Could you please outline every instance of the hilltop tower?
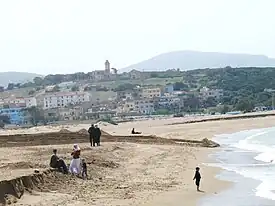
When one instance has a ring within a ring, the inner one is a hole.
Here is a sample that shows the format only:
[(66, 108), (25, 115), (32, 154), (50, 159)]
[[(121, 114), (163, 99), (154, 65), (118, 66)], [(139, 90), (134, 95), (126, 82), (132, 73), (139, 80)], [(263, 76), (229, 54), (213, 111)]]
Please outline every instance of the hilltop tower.
[(108, 60), (106, 60), (105, 63), (105, 72), (109, 74), (110, 72), (110, 64)]

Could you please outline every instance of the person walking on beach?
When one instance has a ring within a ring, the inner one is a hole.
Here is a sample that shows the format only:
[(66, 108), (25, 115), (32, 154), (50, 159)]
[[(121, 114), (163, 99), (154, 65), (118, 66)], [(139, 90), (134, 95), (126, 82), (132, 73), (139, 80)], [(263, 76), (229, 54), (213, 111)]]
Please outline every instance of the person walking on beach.
[(97, 125), (95, 125), (95, 141), (98, 147), (99, 145), (100, 147), (100, 142), (101, 132), (100, 127), (99, 129)]
[(90, 136), (90, 141), (91, 147), (95, 147), (95, 128), (93, 124), (92, 124), (90, 128), (89, 127), (88, 132)]
[(200, 185), (201, 175), (199, 171), (201, 170), (199, 169), (201, 168), (197, 167), (196, 168), (195, 174), (193, 180), (195, 180), (195, 183), (197, 187), (197, 191), (200, 191), (199, 186), (200, 188)]

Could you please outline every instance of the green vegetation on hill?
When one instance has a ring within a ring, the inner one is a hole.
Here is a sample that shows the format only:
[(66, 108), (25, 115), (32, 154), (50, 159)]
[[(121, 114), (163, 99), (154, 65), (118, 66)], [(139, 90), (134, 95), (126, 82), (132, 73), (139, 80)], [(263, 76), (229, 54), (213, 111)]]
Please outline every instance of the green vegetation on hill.
[[(107, 100), (110, 96), (114, 97), (115, 95), (114, 91), (121, 91), (133, 88), (137, 85), (152, 86), (163, 86), (169, 84), (174, 84), (175, 90), (183, 90), (189, 92), (188, 96), (185, 100), (184, 104), (186, 108), (191, 111), (195, 111), (203, 108), (216, 107), (219, 105), (219, 110), (224, 112), (232, 109), (241, 110), (250, 110), (254, 108), (254, 106), (272, 106), (272, 93), (265, 91), (265, 89), (275, 89), (275, 68), (257, 68), (253, 67), (249, 68), (237, 68), (225, 67), (227, 68), (213, 69), (201, 69), (185, 71), (173, 70), (168, 70), (164, 72), (145, 72), (144, 78), (138, 79), (132, 79), (122, 74), (118, 75), (115, 81), (92, 82), (90, 73), (79, 73), (64, 75), (49, 75), (44, 77), (36, 77), (32, 84), (31, 82), (20, 86), (21, 88), (18, 92), (25, 93), (29, 93), (31, 88), (34, 92), (48, 85), (55, 85), (67, 81), (73, 81), (79, 83), (91, 83), (101, 88), (100, 93), (100, 97), (94, 96), (98, 100), (102, 96)], [(198, 97), (198, 92), (203, 87), (207, 87), (211, 89), (223, 89), (224, 93), (223, 97), (221, 99), (209, 98), (202, 102)], [(11, 95), (14, 90), (11, 86), (8, 95)], [(27, 87), (28, 92), (23, 92), (22, 88)], [(14, 84), (17, 88), (19, 85)]]
[(183, 78), (185, 83), (192, 84), (193, 87), (200, 88), (204, 86), (211, 88), (222, 89), (224, 90), (224, 95), (220, 103), (227, 105), (234, 105), (236, 109), (243, 110), (251, 110), (255, 106), (271, 106), (272, 98), (272, 93), (266, 92), (265, 89), (275, 89), (275, 68), (234, 68), (226, 67), (228, 68), (214, 69), (204, 69), (188, 71), (183, 73)]

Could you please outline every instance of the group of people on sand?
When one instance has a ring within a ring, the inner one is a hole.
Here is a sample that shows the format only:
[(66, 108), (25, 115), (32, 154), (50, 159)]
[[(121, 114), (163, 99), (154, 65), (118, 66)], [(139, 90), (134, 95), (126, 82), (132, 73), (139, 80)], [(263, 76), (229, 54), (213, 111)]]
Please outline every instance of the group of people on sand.
[[(81, 176), (84, 178), (87, 178), (87, 165), (84, 159), (80, 157), (81, 153), (81, 151), (80, 147), (76, 144), (73, 145), (73, 150), (71, 153), (72, 159), (68, 167), (65, 162), (65, 161), (57, 156), (57, 149), (53, 149), (53, 154), (51, 157), (50, 163), (50, 167), (57, 169), (61, 172), (65, 174), (69, 173), (74, 175)], [(96, 125), (92, 124), (88, 131), (90, 138), (90, 142), (92, 147), (96, 146), (100, 146), (100, 142), (101, 132), (100, 128)]]
[[(84, 179), (88, 177), (87, 172), (87, 165), (85, 161), (85, 159), (81, 159), (80, 157), (81, 151), (80, 147), (76, 144), (73, 145), (73, 150), (71, 154), (72, 158), (71, 162), (68, 168), (64, 160), (58, 157), (57, 154), (57, 149), (53, 149), (53, 155), (51, 156), (50, 165), (52, 168), (56, 168), (59, 171), (65, 174), (69, 173), (75, 175), (80, 176)], [(91, 147), (94, 147), (95, 145), (100, 146), (100, 142), (101, 132), (97, 125), (92, 124), (88, 131), (90, 138)], [(195, 179), (196, 188), (197, 186), (197, 191), (202, 192), (204, 192), (200, 190), (200, 183), (201, 179), (200, 168), (196, 166), (195, 174), (193, 178), (194, 181)], [(133, 128), (131, 132), (133, 134), (141, 134), (141, 132), (136, 132), (134, 128)]]
[(100, 146), (100, 142), (101, 132), (100, 128), (96, 125), (92, 124), (90, 128), (88, 130), (89, 136), (90, 134), (90, 139), (91, 147)]
[(85, 178), (87, 178), (87, 165), (85, 161), (85, 159), (81, 159), (80, 157), (81, 151), (80, 147), (76, 144), (74, 144), (72, 154), (71, 152), (72, 159), (70, 163), (69, 168), (66, 164), (65, 161), (57, 156), (57, 149), (53, 149), (53, 154), (51, 157), (50, 163), (50, 167), (58, 169), (58, 171), (63, 173), (66, 174), (70, 173), (71, 174), (79, 176), (82, 176), (83, 180)]

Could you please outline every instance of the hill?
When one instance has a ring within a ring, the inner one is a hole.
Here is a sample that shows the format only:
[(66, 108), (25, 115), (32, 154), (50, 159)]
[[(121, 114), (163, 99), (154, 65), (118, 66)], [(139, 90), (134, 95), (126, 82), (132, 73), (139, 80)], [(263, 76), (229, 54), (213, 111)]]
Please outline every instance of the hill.
[(0, 86), (5, 86), (5, 87), (10, 83), (23, 83), (31, 81), (36, 77), (42, 77), (42, 75), (32, 73), (22, 72), (0, 72)]
[(263, 55), (235, 54), (224, 53), (210, 52), (184, 51), (176, 51), (174, 52), (161, 54), (145, 61), (132, 65), (120, 70), (120, 72), (126, 72), (130, 71), (134, 69), (141, 71), (164, 71), (168, 69), (175, 69), (188, 70), (208, 68), (222, 68), (227, 66), (234, 67), (275, 67), (275, 59), (273, 59)]

